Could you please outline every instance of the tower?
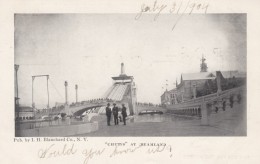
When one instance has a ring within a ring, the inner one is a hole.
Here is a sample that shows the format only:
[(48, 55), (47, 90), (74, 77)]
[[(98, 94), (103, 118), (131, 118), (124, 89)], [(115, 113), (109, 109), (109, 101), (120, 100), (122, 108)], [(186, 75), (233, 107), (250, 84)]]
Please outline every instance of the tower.
[(207, 68), (208, 69), (206, 62), (205, 64), (205, 61), (206, 60), (203, 55), (201, 61), (203, 62), (200, 64), (200, 68), (201, 68), (200, 72), (207, 72)]
[(112, 78), (114, 81), (114, 86), (112, 90), (110, 91), (106, 97), (109, 99), (122, 103), (127, 103), (129, 109), (130, 115), (133, 115), (137, 113), (136, 110), (136, 89), (133, 76), (128, 76), (125, 72), (125, 70), (124, 63), (121, 63), (121, 71), (119, 76), (113, 77)]
[(76, 93), (76, 103), (78, 103), (78, 85), (76, 83), (75, 87)]
[(68, 105), (68, 94), (67, 90), (68, 82), (66, 80), (64, 84), (65, 86), (65, 105)]
[(120, 76), (122, 76), (126, 75), (125, 72), (124, 63), (121, 63), (121, 72)]

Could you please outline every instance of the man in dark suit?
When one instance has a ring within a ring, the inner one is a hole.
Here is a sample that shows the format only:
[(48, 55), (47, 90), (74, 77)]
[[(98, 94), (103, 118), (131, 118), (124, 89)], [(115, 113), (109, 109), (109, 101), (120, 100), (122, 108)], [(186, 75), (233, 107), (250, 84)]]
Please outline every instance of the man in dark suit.
[(110, 103), (108, 103), (106, 109), (107, 123), (108, 126), (110, 126), (111, 115), (112, 111), (111, 113)]
[(115, 103), (113, 104), (114, 106), (112, 110), (114, 117), (114, 121), (115, 125), (118, 125), (118, 108)]
[(127, 115), (126, 108), (124, 104), (122, 104), (122, 114), (124, 125), (126, 125), (126, 119)]

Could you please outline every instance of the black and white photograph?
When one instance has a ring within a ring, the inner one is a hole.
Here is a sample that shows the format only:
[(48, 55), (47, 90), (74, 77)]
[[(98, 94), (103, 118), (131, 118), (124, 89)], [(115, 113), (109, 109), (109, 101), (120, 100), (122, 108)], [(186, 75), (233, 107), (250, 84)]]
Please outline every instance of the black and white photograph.
[(247, 111), (246, 107), (247, 99), (247, 14), (186, 14), (181, 16), (166, 14), (157, 15), (156, 14), (138, 14), (14, 14), (14, 50), (15, 124), (15, 137), (60, 137), (75, 136), (114, 137), (173, 136), (247, 136)]
[(24, 1), (14, 0), (0, 0), (0, 106), (1, 113), (0, 154), (1, 163), (75, 164), (126, 164), (130, 163), (155, 164), (181, 163), (218, 164), (228, 163), (233, 164), (259, 164), (260, 136), (259, 102), (260, 90), (259, 54), (260, 50), (260, 24), (259, 1), (231, 0), (227, 1), (221, 0), (101, 0), (97, 1), (85, 0), (54, 0), (50, 1), (40, 0), (28, 0)]

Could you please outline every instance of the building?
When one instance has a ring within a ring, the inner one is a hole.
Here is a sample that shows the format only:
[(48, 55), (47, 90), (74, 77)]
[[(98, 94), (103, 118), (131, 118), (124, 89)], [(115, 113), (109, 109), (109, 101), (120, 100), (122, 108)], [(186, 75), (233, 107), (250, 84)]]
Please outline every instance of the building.
[(171, 91), (167, 91), (167, 89), (161, 96), (161, 104), (169, 104), (167, 105), (172, 104), (171, 102), (171, 98), (170, 97)]
[(207, 65), (205, 62), (206, 58), (202, 57), (202, 62), (200, 65), (201, 70), (197, 73), (191, 73), (181, 74), (180, 81), (179, 85), (176, 80), (176, 88), (173, 89), (168, 91), (166, 90), (161, 96), (161, 103), (164, 104), (176, 104), (189, 100), (199, 97), (229, 89), (243, 85), (246, 83), (246, 73), (237, 71), (221, 71), (207, 72)]
[(232, 71), (221, 71), (221, 74), (224, 80), (222, 80), (222, 90), (226, 90), (227, 89), (232, 88), (243, 85), (246, 83), (246, 76), (247, 78), (246, 72), (240, 72), (236, 70)]
[(29, 120), (34, 119), (34, 111), (32, 107), (26, 106), (19, 106), (19, 114), (17, 111), (16, 120), (20, 119), (18, 120)]

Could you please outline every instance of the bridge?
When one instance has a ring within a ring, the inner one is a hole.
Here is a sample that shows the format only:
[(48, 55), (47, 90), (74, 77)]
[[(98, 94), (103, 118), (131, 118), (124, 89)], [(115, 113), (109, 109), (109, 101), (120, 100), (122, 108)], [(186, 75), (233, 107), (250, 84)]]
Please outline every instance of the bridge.
[(237, 105), (241, 100), (245, 98), (246, 93), (246, 86), (242, 86), (240, 87), (231, 89), (212, 94), (197, 98), (177, 104), (171, 105), (165, 105), (165, 109), (166, 108), (168, 113), (179, 115), (188, 116), (193, 116), (197, 117), (201, 119), (201, 125), (209, 125), (209, 119), (211, 114), (215, 113), (222, 112), (229, 108), (233, 108), (233, 106)]

